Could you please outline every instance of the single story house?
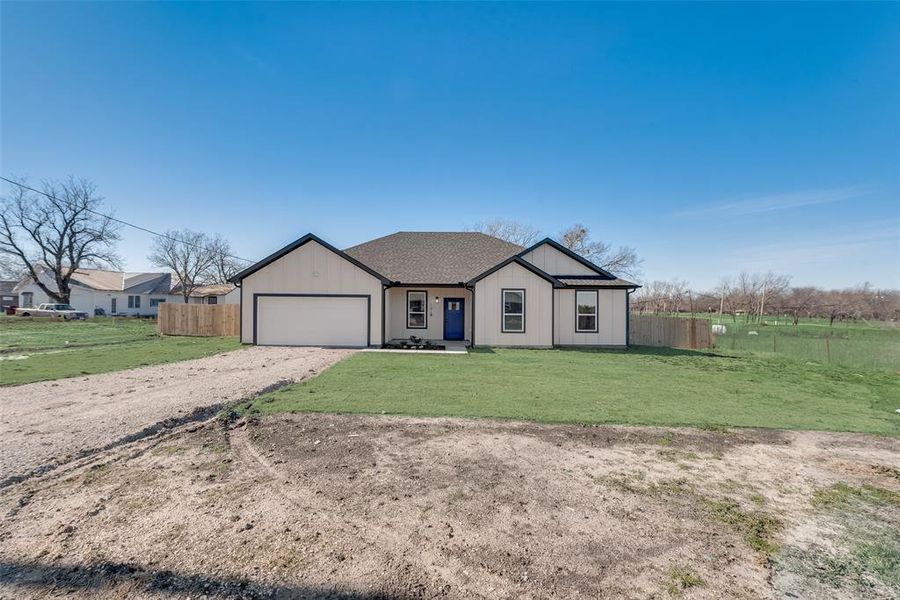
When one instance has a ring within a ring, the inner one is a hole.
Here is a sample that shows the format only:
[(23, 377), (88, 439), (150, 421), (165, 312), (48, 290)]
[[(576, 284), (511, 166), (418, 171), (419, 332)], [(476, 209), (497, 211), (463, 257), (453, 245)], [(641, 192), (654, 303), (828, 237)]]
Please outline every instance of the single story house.
[[(189, 297), (189, 304), (202, 304), (206, 305), (227, 304), (238, 304), (240, 301), (239, 291), (235, 285), (231, 284), (210, 284), (196, 287), (191, 293)], [(183, 297), (180, 284), (176, 284), (171, 293), (175, 298), (170, 301), (183, 302)]]
[(548, 238), (527, 248), (477, 232), (398, 232), (341, 251), (310, 233), (235, 275), (232, 280), (240, 289), (241, 341), (247, 344), (370, 347), (413, 336), (435, 341), (464, 341), (467, 345), (537, 347), (570, 346), (627, 346), (630, 293), (640, 286), (619, 278)]
[[(132, 273), (94, 269), (77, 269), (70, 280), (70, 305), (77, 310), (87, 312), (89, 316), (93, 316), (96, 309), (101, 309), (106, 315), (130, 315), (153, 316), (158, 314), (158, 305), (170, 300), (171, 274), (150, 272)], [(18, 297), (18, 307), (32, 307), (51, 301), (47, 294), (28, 276), (17, 285), (13, 291)], [(44, 284), (51, 289), (56, 289), (56, 284), (51, 272), (39, 267), (38, 276)]]

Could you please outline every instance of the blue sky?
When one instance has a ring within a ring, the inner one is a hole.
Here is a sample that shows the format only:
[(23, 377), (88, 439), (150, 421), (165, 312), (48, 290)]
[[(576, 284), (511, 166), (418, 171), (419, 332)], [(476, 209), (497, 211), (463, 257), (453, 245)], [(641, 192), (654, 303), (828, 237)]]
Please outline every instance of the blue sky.
[[(93, 179), (118, 216), (156, 230), (183, 227), (224, 234), (239, 255), (258, 259), (310, 230), (341, 248), (398, 230), (456, 230), (497, 216), (529, 223), (550, 235), (580, 221), (603, 241), (634, 246), (645, 260), (644, 280), (680, 278), (702, 289), (741, 269), (792, 274), (795, 283), (840, 287), (868, 281), (883, 287), (900, 287), (900, 6), (896, 3), (862, 4), (249, 4), (5, 3), (1, 3), (2, 174), (38, 180), (75, 174)], [(149, 236), (127, 229), (120, 249), (130, 270), (148, 269)]]

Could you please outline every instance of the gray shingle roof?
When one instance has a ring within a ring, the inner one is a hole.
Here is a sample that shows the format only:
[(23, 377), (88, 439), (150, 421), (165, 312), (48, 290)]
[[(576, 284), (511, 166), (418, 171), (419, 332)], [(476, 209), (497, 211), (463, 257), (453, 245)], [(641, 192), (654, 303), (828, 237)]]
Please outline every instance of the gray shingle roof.
[(523, 250), (521, 246), (479, 232), (399, 232), (345, 249), (345, 253), (393, 281), (420, 284), (455, 284), (467, 281)]
[(595, 279), (579, 278), (574, 279), (570, 278), (559, 278), (560, 281), (568, 286), (575, 287), (581, 286), (590, 287), (637, 287), (637, 284), (618, 278), (607, 279), (599, 278)]

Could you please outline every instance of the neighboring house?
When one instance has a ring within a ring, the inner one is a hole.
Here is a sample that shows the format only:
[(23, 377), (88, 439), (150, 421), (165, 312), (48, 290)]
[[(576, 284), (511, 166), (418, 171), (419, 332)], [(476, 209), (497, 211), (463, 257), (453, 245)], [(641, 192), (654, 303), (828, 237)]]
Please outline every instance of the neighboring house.
[[(158, 315), (158, 304), (170, 301), (171, 275), (167, 273), (131, 273), (93, 269), (77, 269), (70, 280), (70, 304), (77, 310), (87, 312), (89, 316), (93, 316), (96, 309), (102, 309), (106, 315)], [(22, 280), (13, 290), (18, 297), (18, 306), (29, 307), (52, 301), (48, 296), (29, 276)], [(45, 269), (40, 269), (38, 275), (42, 282), (52, 289), (57, 289), (52, 273)]]
[(17, 281), (0, 281), (0, 309), (5, 309), (11, 306), (17, 306), (18, 299), (14, 291)]
[[(241, 301), (239, 291), (235, 285), (231, 284), (213, 284), (207, 285), (199, 286), (192, 291), (189, 297), (189, 304), (203, 304), (207, 305), (226, 304), (237, 304)], [(171, 291), (173, 297), (172, 302), (184, 302), (180, 284), (174, 287)]]
[(415, 336), (431, 340), (464, 341), (469, 345), (541, 347), (564, 346), (627, 346), (629, 294), (639, 285), (620, 279), (548, 238), (526, 248), (481, 233), (399, 232), (341, 251), (310, 233), (231, 278), (241, 292), (241, 342), (263, 345), (379, 346), (388, 341)]

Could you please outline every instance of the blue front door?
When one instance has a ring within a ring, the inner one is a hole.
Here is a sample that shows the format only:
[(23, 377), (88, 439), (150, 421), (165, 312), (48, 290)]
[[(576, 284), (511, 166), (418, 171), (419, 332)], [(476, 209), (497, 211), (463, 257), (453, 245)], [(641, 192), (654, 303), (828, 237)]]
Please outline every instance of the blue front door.
[(444, 298), (444, 329), (443, 336), (445, 340), (464, 340), (464, 298)]

